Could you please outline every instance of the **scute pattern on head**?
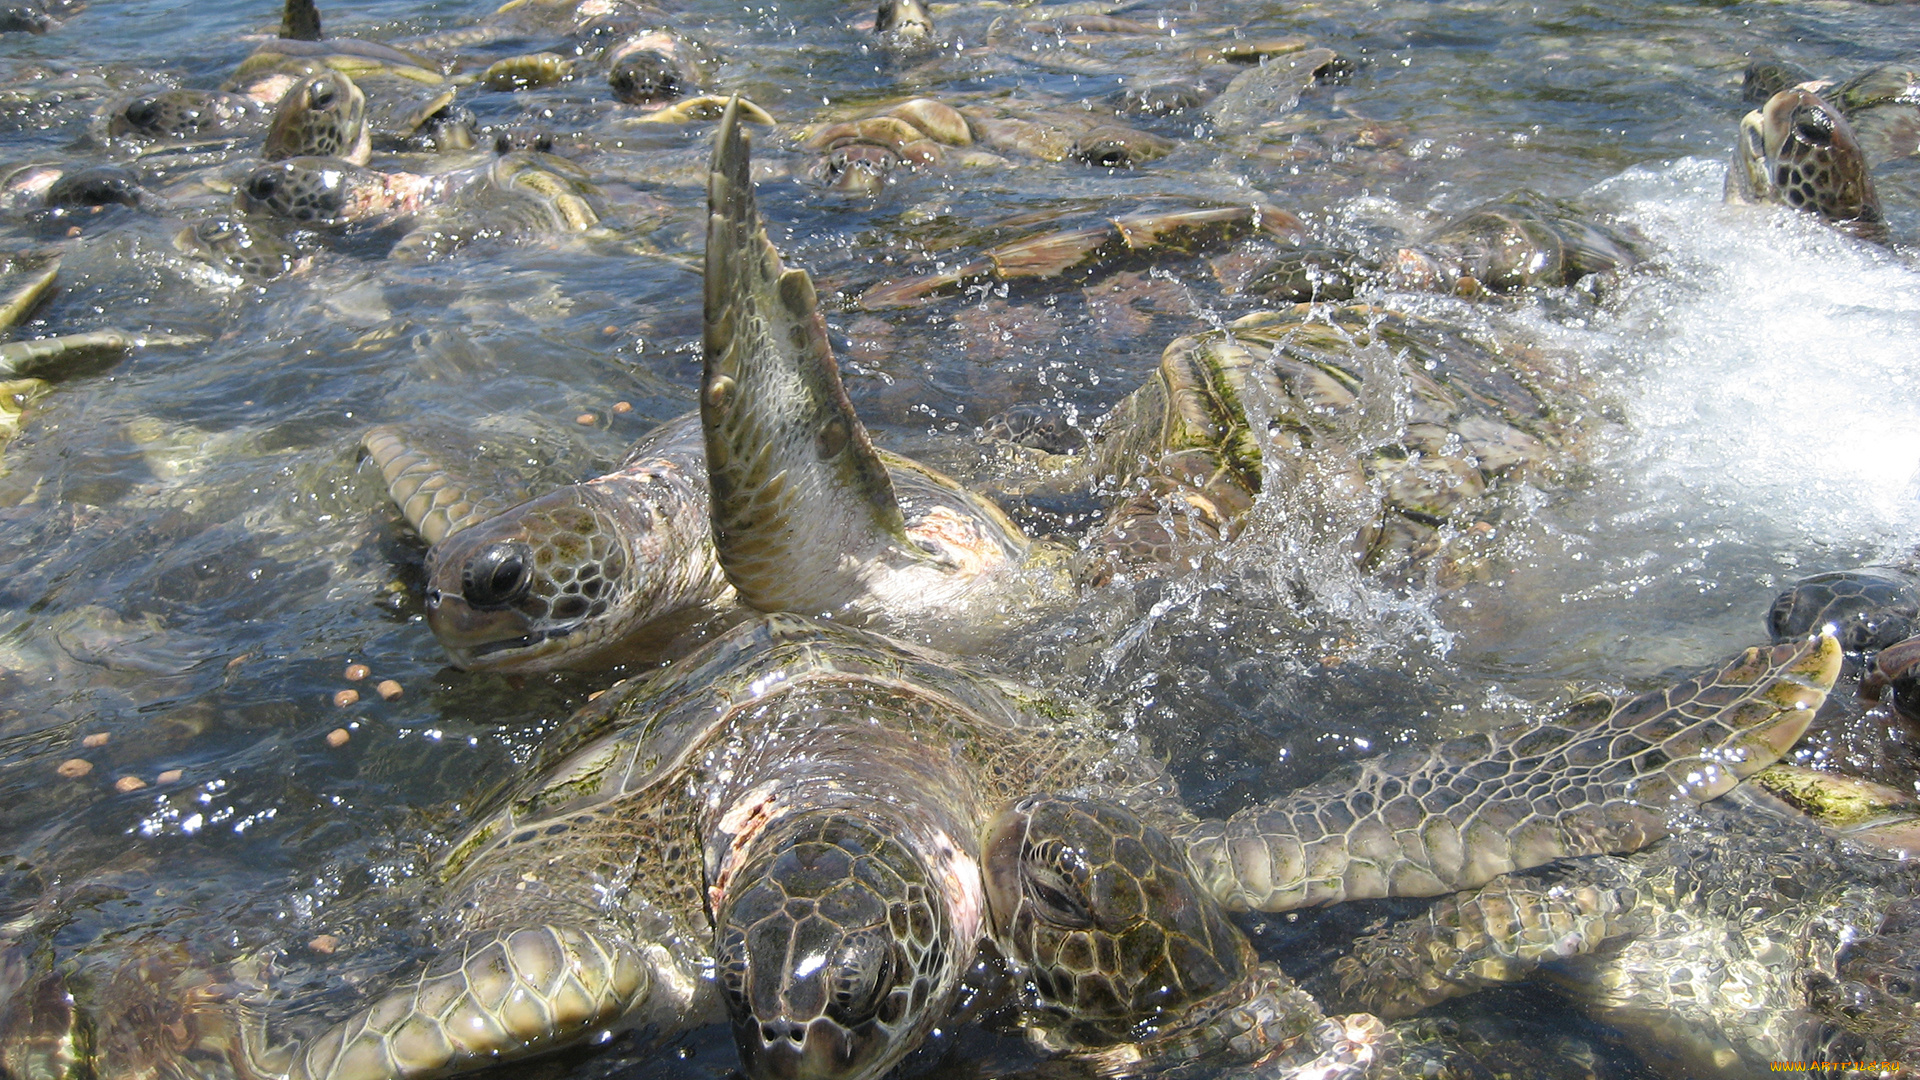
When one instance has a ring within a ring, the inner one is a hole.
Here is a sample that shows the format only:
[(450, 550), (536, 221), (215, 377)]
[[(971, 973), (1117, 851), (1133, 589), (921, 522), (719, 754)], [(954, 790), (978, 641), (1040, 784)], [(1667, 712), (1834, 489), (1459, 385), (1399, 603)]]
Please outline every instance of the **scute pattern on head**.
[(267, 136), (262, 154), (268, 161), (301, 156), (334, 157), (365, 164), (370, 153), (370, 138), (366, 123), (367, 105), (364, 93), (344, 72), (326, 70), (301, 80), (279, 104)]
[(1736, 201), (1779, 203), (1813, 213), (1866, 239), (1883, 241), (1888, 234), (1867, 160), (1850, 125), (1839, 110), (1806, 87), (1793, 87), (1776, 93), (1763, 107), (1745, 115), (1727, 186), (1727, 197)]

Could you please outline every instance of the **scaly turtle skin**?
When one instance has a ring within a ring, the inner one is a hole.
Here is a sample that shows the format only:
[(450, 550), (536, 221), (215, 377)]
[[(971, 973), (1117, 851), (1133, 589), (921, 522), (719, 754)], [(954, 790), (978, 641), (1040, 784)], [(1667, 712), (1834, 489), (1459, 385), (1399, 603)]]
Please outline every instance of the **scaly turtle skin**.
[(603, 72), (616, 100), (650, 109), (665, 106), (709, 85), (718, 61), (705, 47), (669, 29), (664, 13), (649, 3), (626, 0), (509, 0), (477, 27), (440, 36), (432, 43), (440, 47), (469, 47), (504, 38), (547, 36), (555, 41), (548, 50), (496, 60), (478, 77), (482, 85), (494, 90), (514, 90), (546, 86), (578, 78), (590, 72)]
[(757, 213), (741, 105), (736, 98), (718, 126), (709, 183), (704, 319), (704, 371), (700, 397), (717, 555), (742, 602), (759, 610), (827, 613), (951, 641), (966, 639), (1047, 597), (1065, 594), (1064, 551), (1031, 541), (994, 504), (926, 466), (875, 451), (843, 388), (810, 276), (784, 267)]
[(330, 71), (344, 74), (365, 94), (367, 130), (374, 149), (465, 149), (472, 145), (467, 120), (452, 108), (455, 90), (431, 59), (392, 46), (350, 38), (309, 41), (280, 38), (262, 46), (239, 65), (222, 90), (237, 92), (268, 107), (278, 105), (299, 84)]
[(1306, 247), (1286, 254), (1254, 278), (1246, 288), (1247, 292), (1298, 301), (1351, 299), (1356, 286), (1366, 284), (1476, 295), (1486, 292), (1505, 293), (1531, 287), (1571, 285), (1593, 274), (1624, 272), (1638, 261), (1627, 238), (1594, 222), (1569, 203), (1523, 189), (1481, 205), (1434, 228), (1413, 244), (1399, 250), (1381, 267), (1366, 267), (1354, 253)]
[(1775, 94), (1764, 106), (1744, 116), (1726, 186), (1726, 198), (1732, 202), (1781, 204), (1812, 213), (1865, 240), (1884, 241), (1888, 233), (1869, 170), (1871, 166), (1846, 118), (1831, 104), (1812, 91), (1796, 86)]
[(639, 442), (617, 471), (512, 506), (456, 476), (394, 428), (374, 428), (363, 440), (404, 514), (429, 545), (425, 602), (429, 624), (456, 666), (471, 669), (529, 671), (602, 666), (662, 648), (678, 634), (733, 607), (734, 600), (714, 553), (708, 514), (704, 454), (697, 416), (671, 420)]
[[(1731, 798), (1700, 808), (1693, 827), (1637, 854), (1580, 860), (1503, 878), (1480, 890), (1443, 899), (1425, 914), (1363, 940), (1333, 971), (1340, 1004), (1398, 1016), (1477, 988), (1522, 978), (1545, 965), (1558, 985), (1598, 1019), (1631, 1034), (1647, 1059), (1675, 1076), (1732, 1078), (1764, 1074), (1770, 1061), (1903, 1060), (1920, 1045), (1910, 1024), (1917, 1000), (1910, 980), (1894, 1001), (1863, 999), (1861, 966), (1903, 951), (1911, 973), (1913, 949), (1875, 940), (1900, 905), (1912, 906), (1920, 876), (1856, 829), (1845, 841), (1823, 833), (1809, 818), (1767, 808), (1763, 797), (1749, 806)], [(1792, 779), (1802, 793), (1828, 786), (1829, 777), (1803, 771)], [(1905, 819), (1894, 824), (1910, 833), (1917, 808), (1905, 797)]]
[[(1364, 763), (1294, 796), (1213, 823), (1181, 810), (1163, 767), (1079, 704), (975, 673), (939, 656), (846, 628), (777, 615), (748, 622), (663, 672), (620, 684), (578, 715), (439, 863), (442, 957), (290, 1055), (261, 1055), (259, 1067), (298, 1080), (434, 1076), (555, 1049), (609, 1028), (643, 1025), (664, 1038), (727, 1007), (749, 1078), (869, 1080), (887, 1071), (943, 1017), (989, 923), (989, 893), (980, 874), (995, 812), (1034, 791), (1078, 789), (1162, 829), (1186, 851), (1184, 869), (1216, 903), (1270, 909), (1391, 893), (1433, 894), (1566, 855), (1630, 849), (1662, 835), (1672, 800), (1713, 798), (1794, 741), (1838, 668), (1832, 638), (1753, 651), (1723, 669), (1570, 724), (1459, 740)], [(1220, 1044), (1228, 1056), (1260, 1052), (1296, 1028), (1258, 993), (1244, 1016), (1174, 1053)], [(1077, 871), (1064, 847), (1011, 845), (1022, 868), (1060, 884)], [(1154, 987), (1115, 982), (1145, 1021), (1164, 1021)], [(1061, 950), (1061, 964), (1100, 963), (1110, 953)], [(1225, 981), (1196, 973), (1194, 990)]]
[(261, 132), (270, 120), (272, 107), (243, 94), (189, 89), (171, 89), (142, 94), (116, 109), (109, 115), (108, 132), (111, 137), (150, 141), (192, 141), (250, 136)]

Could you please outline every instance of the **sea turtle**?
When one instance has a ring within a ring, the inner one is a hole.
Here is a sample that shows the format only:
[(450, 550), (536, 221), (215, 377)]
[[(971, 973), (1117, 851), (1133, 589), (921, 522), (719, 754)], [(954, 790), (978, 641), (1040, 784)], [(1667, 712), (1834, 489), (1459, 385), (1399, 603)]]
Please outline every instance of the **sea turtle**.
[(278, 235), (248, 220), (224, 216), (213, 216), (183, 227), (175, 236), (174, 245), (176, 250), (233, 273), (250, 282), (264, 282), (293, 272), (307, 260), (297, 248)]
[(1907, 571), (1891, 566), (1870, 566), (1818, 574), (1799, 580), (1775, 597), (1766, 616), (1767, 630), (1774, 641), (1786, 641), (1831, 625), (1846, 652), (1857, 660), (1862, 654), (1876, 652), (1913, 635), (1920, 615), (1920, 581)]
[(26, 32), (40, 34), (46, 33), (71, 16), (87, 8), (87, 0), (10, 0), (0, 7), (0, 32)]
[[(1920, 879), (1910, 864), (1875, 847), (1871, 832), (1828, 835), (1817, 822), (1759, 795), (1696, 807), (1686, 829), (1637, 854), (1582, 859), (1503, 878), (1479, 890), (1442, 899), (1424, 914), (1362, 940), (1331, 972), (1329, 997), (1346, 1008), (1371, 1008), (1385, 1016), (1404, 1015), (1450, 997), (1543, 970), (1599, 1020), (1629, 1033), (1645, 1058), (1677, 1077), (1747, 1077), (1782, 1061), (1901, 1061), (1920, 1049), (1910, 1018), (1917, 1002), (1912, 980), (1893, 1002), (1863, 1000), (1849, 953), (1885, 956), (1875, 939), (1901, 905), (1911, 908)], [(1819, 773), (1791, 774), (1782, 787), (1803, 795), (1833, 788), (1836, 779)], [(1880, 826), (1910, 833), (1920, 809), (1906, 796), (1897, 818)], [(1910, 973), (1920, 960), (1908, 946), (1903, 964)]]
[(1279, 300), (1348, 300), (1363, 286), (1452, 292), (1464, 296), (1509, 292), (1530, 287), (1571, 285), (1595, 275), (1620, 273), (1638, 263), (1629, 238), (1595, 220), (1572, 203), (1523, 189), (1477, 206), (1433, 228), (1416, 241), (1391, 251), (1382, 264), (1371, 265), (1355, 252), (1308, 245), (1286, 252), (1247, 283), (1245, 291)]
[(1725, 190), (1728, 201), (1747, 203), (1779, 203), (1816, 214), (1845, 231), (1868, 240), (1885, 241), (1887, 229), (1865, 155), (1844, 114), (1817, 93), (1799, 86), (1776, 92), (1761, 108), (1749, 112), (1742, 120)]
[(1798, 64), (1776, 60), (1759, 60), (1748, 64), (1743, 77), (1743, 100), (1752, 105), (1762, 105), (1776, 93), (1799, 86), (1822, 95), (1844, 114), (1869, 162), (1876, 164), (1920, 153), (1920, 67), (1910, 61), (1877, 65), (1840, 82), (1821, 78)]
[(295, 224), (316, 227), (411, 225), (411, 231), (396, 244), (394, 254), (425, 259), (443, 254), (475, 235), (520, 237), (587, 233), (600, 224), (606, 208), (600, 191), (571, 161), (535, 151), (518, 151), (485, 158), (479, 163), (427, 174), (369, 169), (338, 158), (298, 157), (256, 166), (236, 189), (235, 202), (238, 210), (270, 213)]
[(302, 78), (279, 102), (267, 132), (261, 155), (269, 161), (302, 156), (342, 159), (358, 165), (366, 165), (371, 155), (371, 142), (366, 113), (366, 96), (346, 73), (330, 69)]
[(976, 167), (1005, 164), (999, 153), (1053, 162), (1072, 160), (1099, 167), (1120, 168), (1149, 162), (1169, 153), (1175, 143), (1114, 118), (1081, 109), (1050, 107), (1027, 101), (1000, 101), (956, 107), (921, 96), (849, 119), (810, 126), (799, 134), (800, 145), (820, 155), (808, 171), (814, 180), (832, 189), (869, 195), (882, 188), (896, 170), (914, 166)]
[(392, 46), (350, 38), (309, 41), (279, 38), (259, 47), (241, 63), (221, 88), (269, 106), (279, 104), (296, 86), (307, 85), (307, 80), (330, 71), (344, 73), (366, 97), (366, 129), (374, 150), (443, 150), (471, 148), (470, 119), (454, 107), (455, 88), (430, 59)]
[[(1046, 947), (983, 882), (981, 861), (1015, 857), (1019, 891), (1050, 926), (1086, 930), (1087, 908), (1049, 906), (1076, 887), (1104, 906), (1126, 908), (1125, 893), (1088, 880), (1082, 854), (1061, 845), (1009, 844), (991, 823), (1002, 808), (1033, 792), (1077, 790), (1163, 829), (1185, 851), (1180, 864), (1212, 902), (1271, 910), (1386, 894), (1430, 895), (1568, 855), (1632, 849), (1663, 834), (1672, 801), (1714, 798), (1797, 738), (1839, 667), (1831, 637), (1757, 650), (1667, 690), (1528, 730), (1467, 737), (1362, 763), (1298, 794), (1213, 822), (1185, 813), (1162, 765), (1079, 703), (977, 673), (942, 656), (845, 627), (789, 615), (752, 619), (662, 672), (617, 684), (547, 742), (523, 778), (496, 796), (437, 864), (440, 958), (290, 1053), (262, 1052), (257, 1064), (270, 1074), (312, 1080), (438, 1075), (584, 1042), (609, 1029), (637, 1025), (663, 1037), (728, 1012), (748, 1076), (866, 1080), (887, 1071), (942, 1018), (979, 942), (1003, 917), (1016, 952), (1087, 967), (1084, 993), (1054, 979), (1045, 992), (1088, 1019), (1067, 1034), (1078, 1045), (1138, 1042), (1197, 1002), (1120, 975), (1110, 995), (1097, 991), (1113, 955)], [(1300, 1037), (1298, 994), (1265, 970), (1235, 1020), (1206, 1024), (1173, 1052), (1252, 1056)], [(1230, 977), (1193, 968), (1181, 990), (1210, 990)]]

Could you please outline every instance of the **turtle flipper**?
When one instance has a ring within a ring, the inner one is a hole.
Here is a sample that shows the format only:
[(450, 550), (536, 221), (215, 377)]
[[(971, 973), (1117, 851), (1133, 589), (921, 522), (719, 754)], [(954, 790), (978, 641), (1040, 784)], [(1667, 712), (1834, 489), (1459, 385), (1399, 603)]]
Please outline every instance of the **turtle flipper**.
[(1842, 649), (1830, 634), (1747, 651), (1740, 658), (1669, 688), (1617, 704), (1592, 698), (1558, 721), (1454, 739), (1440, 745), (1358, 762), (1284, 799), (1183, 830), (1195, 871), (1211, 893), (1231, 908), (1273, 911), (1372, 897), (1438, 895), (1483, 884), (1499, 875), (1565, 857), (1633, 851), (1667, 834), (1668, 809), (1680, 800), (1704, 803), (1778, 759), (1798, 740), (1839, 673)]
[(607, 1028), (638, 1008), (652, 988), (652, 973), (636, 945), (613, 933), (572, 926), (543, 925), (496, 930), (472, 935), (455, 944), (419, 977), (397, 986), (295, 1052), (286, 1080), (417, 1080), (448, 1075), (556, 1049)]
[(704, 369), (701, 402), (711, 488), (714, 534), (721, 562), (742, 599), (760, 610), (817, 613), (842, 609), (866, 592), (862, 576), (848, 567), (933, 559), (910, 541), (891, 479), (845, 393), (808, 273), (785, 269), (757, 214), (741, 108), (735, 98), (720, 121), (711, 167), (705, 275)]
[(390, 497), (417, 532), (429, 545), (438, 544), (443, 538), (496, 515), (517, 500), (480, 491), (472, 482), (457, 476), (399, 429), (385, 425), (372, 428), (363, 437), (362, 443), (386, 480)]
[(1503, 876), (1476, 891), (1444, 898), (1420, 915), (1357, 941), (1353, 951), (1335, 962), (1328, 978), (1332, 986), (1323, 996), (1342, 1007), (1367, 1010), (1389, 1020), (1411, 1015), (1441, 1002), (1499, 984), (1524, 979), (1545, 963), (1593, 952), (1608, 941), (1639, 929), (1644, 920), (1637, 915), (1643, 895), (1629, 884), (1630, 876), (1618, 859), (1603, 857), (1581, 863), (1576, 878), (1566, 875)]
[(286, 0), (283, 11), (283, 20), (279, 35), (283, 39), (294, 40), (317, 41), (322, 39), (321, 17), (314, 0)]

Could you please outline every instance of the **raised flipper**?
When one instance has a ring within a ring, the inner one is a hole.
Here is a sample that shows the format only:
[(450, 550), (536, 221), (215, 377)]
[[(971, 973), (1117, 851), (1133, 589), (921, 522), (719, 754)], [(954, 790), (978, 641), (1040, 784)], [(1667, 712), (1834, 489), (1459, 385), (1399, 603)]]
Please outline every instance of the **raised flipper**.
[(283, 20), (279, 35), (283, 39), (294, 40), (317, 41), (322, 39), (321, 17), (314, 0), (286, 0), (283, 10)]
[(1027, 542), (999, 511), (931, 470), (877, 453), (844, 390), (808, 273), (785, 269), (757, 214), (741, 105), (735, 98), (719, 124), (709, 182), (709, 224), (705, 269), (704, 374), (700, 402), (712, 499), (713, 534), (721, 563), (743, 602), (760, 610), (886, 618), (895, 625), (951, 615), (961, 594), (1026, 554)]
[(1841, 648), (1831, 634), (1754, 650), (1664, 691), (1618, 703), (1591, 698), (1557, 721), (1454, 739), (1435, 747), (1401, 751), (1348, 766), (1286, 798), (1181, 831), (1196, 872), (1211, 893), (1230, 908), (1276, 911), (1359, 898), (1438, 895), (1483, 884), (1501, 874), (1567, 857), (1633, 851), (1667, 834), (1667, 813), (1677, 801), (1705, 802), (1778, 759), (1801, 735), (1840, 671)]
[(523, 1058), (579, 1042), (637, 1012), (653, 988), (653, 974), (640, 949), (618, 933), (601, 926), (544, 925), (494, 930), (468, 936), (450, 947), (422, 974), (395, 987), (294, 1052), (290, 1063), (277, 1066), (266, 1053), (260, 1064), (293, 1080), (423, 1080)]

